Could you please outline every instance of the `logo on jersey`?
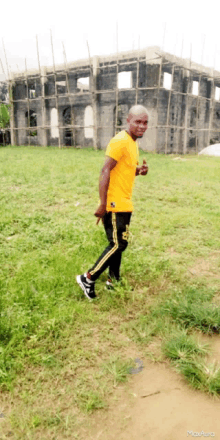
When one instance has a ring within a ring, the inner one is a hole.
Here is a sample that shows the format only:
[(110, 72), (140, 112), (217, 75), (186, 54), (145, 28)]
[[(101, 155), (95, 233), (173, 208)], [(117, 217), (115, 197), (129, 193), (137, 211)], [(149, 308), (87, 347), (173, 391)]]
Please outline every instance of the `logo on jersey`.
[(115, 208), (116, 205), (115, 202), (111, 202), (110, 205), (111, 207)]

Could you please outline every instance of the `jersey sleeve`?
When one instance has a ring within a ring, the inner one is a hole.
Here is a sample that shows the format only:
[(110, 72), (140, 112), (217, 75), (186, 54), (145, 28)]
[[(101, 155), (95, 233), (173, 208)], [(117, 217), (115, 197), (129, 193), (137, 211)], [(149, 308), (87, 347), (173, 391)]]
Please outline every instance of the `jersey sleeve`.
[(123, 155), (124, 153), (124, 146), (122, 140), (116, 139), (113, 138), (109, 143), (106, 150), (106, 155), (112, 158), (117, 161), (119, 161)]

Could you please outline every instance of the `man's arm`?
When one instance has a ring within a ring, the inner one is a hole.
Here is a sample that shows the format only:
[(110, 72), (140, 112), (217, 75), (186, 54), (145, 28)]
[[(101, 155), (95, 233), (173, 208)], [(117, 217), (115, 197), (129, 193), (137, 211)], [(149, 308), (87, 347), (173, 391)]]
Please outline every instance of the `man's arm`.
[(110, 171), (116, 166), (117, 162), (116, 160), (108, 156), (107, 156), (103, 167), (101, 171), (99, 182), (99, 186), (100, 204), (94, 215), (99, 218), (97, 222), (103, 217), (106, 211), (107, 197), (107, 193), (109, 185), (110, 179)]

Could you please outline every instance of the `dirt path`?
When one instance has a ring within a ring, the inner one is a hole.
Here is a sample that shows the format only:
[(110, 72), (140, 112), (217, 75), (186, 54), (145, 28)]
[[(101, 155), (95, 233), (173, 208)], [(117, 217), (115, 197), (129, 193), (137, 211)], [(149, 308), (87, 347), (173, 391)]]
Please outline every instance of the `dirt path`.
[[(139, 374), (133, 376), (127, 387), (123, 387), (117, 390), (113, 401), (107, 411), (101, 411), (93, 416), (89, 429), (85, 431), (85, 439), (90, 440), (181, 440), (183, 439), (198, 437), (197, 433), (201, 434), (199, 438), (211, 438), (220, 439), (220, 401), (201, 392), (192, 390), (185, 382), (181, 376), (171, 369), (169, 365), (165, 364), (155, 364), (146, 359), (143, 360), (144, 368)], [(217, 361), (219, 359), (220, 345), (219, 337), (213, 339), (213, 358), (216, 354)], [(202, 431), (210, 436), (202, 434)]]

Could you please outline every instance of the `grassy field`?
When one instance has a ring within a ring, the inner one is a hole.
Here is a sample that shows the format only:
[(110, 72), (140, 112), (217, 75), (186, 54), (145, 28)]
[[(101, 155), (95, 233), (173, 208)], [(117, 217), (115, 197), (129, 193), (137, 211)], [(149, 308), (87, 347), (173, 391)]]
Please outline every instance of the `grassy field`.
[(0, 270), (0, 385), (1, 389), (0, 426), (3, 430), (0, 439), (62, 440), (80, 438), (80, 428), (95, 409), (105, 408), (118, 383), (127, 381), (129, 370), (134, 364), (130, 347), (138, 346), (144, 356), (148, 356), (154, 361), (169, 360), (194, 387), (216, 395), (220, 395), (220, 371), (216, 365), (206, 366), (207, 346), (198, 343), (194, 332), (210, 334), (220, 332), (220, 277), (220, 159), (195, 156), (178, 157), (140, 153), (140, 161), (146, 157), (150, 173), (145, 177), (137, 177), (133, 197), (135, 209), (130, 228), (130, 244), (123, 256), (121, 285), (113, 292), (105, 290), (106, 273), (101, 275), (96, 288), (98, 298), (90, 304), (76, 283), (75, 276), (90, 268), (107, 243), (101, 224), (97, 226), (94, 212), (98, 204), (98, 177), (104, 158), (104, 152), (90, 149), (63, 149), (36, 147), (9, 147), (0, 149), (0, 257), (1, 261)]

